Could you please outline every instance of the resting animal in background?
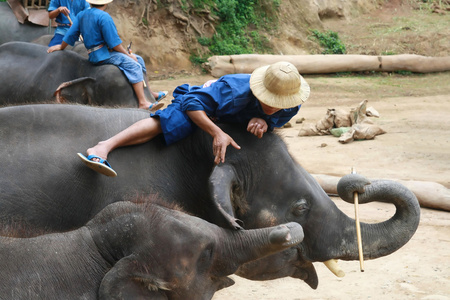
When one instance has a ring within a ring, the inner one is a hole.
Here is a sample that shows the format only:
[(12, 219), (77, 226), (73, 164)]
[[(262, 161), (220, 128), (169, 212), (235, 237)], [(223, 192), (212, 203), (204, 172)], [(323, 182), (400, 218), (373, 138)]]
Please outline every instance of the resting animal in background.
[(241, 264), (282, 250), (297, 244), (303, 239), (303, 232), (300, 224), (292, 223), (269, 228), (236, 232), (228, 229), (224, 229), (193, 216), (155, 204), (123, 202), (118, 202), (108, 206), (85, 226), (74, 231), (44, 235), (32, 238), (0, 238), (0, 299), (43, 299), (47, 300), (76, 299), (211, 299), (215, 292), (234, 283), (227, 275), (233, 274)]
[[(138, 100), (131, 85), (121, 71), (113, 65), (94, 66), (86, 59), (71, 51), (59, 51), (48, 55), (46, 46), (21, 42), (13, 42), (0, 45), (0, 81), (2, 85), (0, 89), (0, 105), (10, 105), (49, 102), (65, 102), (99, 106), (122, 107), (138, 107)], [(144, 89), (147, 99), (155, 100), (147, 88)]]
[(29, 42), (43, 35), (53, 33), (55, 29), (53, 27), (43, 26), (37, 25), (30, 22), (26, 21), (22, 24), (18, 20), (11, 8), (9, 3), (5, 2), (0, 2), (0, 45), (9, 42), (14, 41), (18, 41)]
[(168, 91), (153, 92), (148, 86), (146, 75), (146, 67), (143, 58), (128, 51), (122, 45), (122, 41), (118, 33), (113, 18), (106, 12), (107, 6), (114, 0), (85, 0), (91, 5), (91, 9), (85, 10), (79, 13), (68, 31), (62, 40), (60, 44), (49, 45), (48, 53), (63, 50), (69, 45), (74, 46), (74, 43), (79, 40), (80, 35), (83, 36), (82, 40), (87, 50), (89, 56), (88, 60), (94, 65), (102, 65), (109, 64), (117, 66), (124, 74), (132, 86), (138, 100), (138, 107), (145, 109), (158, 109), (162, 107), (162, 103), (156, 108), (145, 96), (144, 91), (148, 89), (157, 102), (167, 96)]
[[(85, 47), (83, 42), (79, 41), (75, 43), (73, 47), (71, 46), (66, 47), (66, 50), (69, 50), (75, 52), (83, 57), (83, 58), (88, 59), (88, 55), (86, 47)], [(44, 35), (40, 37), (31, 41), (31, 43), (33, 43), (46, 46), (49, 43), (53, 36), (51, 35)]]

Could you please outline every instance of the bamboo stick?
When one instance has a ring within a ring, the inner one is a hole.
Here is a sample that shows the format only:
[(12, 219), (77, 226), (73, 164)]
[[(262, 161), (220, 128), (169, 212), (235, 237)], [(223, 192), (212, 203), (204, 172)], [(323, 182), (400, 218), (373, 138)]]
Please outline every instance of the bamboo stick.
[[(355, 217), (356, 229), (358, 248), (359, 254), (360, 268), (361, 272), (364, 272), (364, 262), (362, 244), (361, 232), (360, 225), (358, 209), (358, 193), (354, 191), (354, 197)], [(354, 167), (352, 167), (352, 174), (356, 174), (356, 171)]]

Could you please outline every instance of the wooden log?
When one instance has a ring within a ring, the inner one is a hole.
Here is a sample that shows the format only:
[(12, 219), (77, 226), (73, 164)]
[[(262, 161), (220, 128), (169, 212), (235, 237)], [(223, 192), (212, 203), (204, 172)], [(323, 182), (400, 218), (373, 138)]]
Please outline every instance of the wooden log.
[(287, 61), (295, 65), (301, 74), (317, 74), (343, 72), (384, 71), (400, 71), (400, 70), (425, 73), (430, 72), (435, 72), (450, 71), (450, 56), (444, 57), (428, 57), (417, 55), (410, 55), (406, 54), (402, 55), (382, 56), (358, 55), (272, 55), (245, 54), (241, 55), (211, 56), (205, 66), (210, 69), (211, 75), (215, 77), (220, 77), (227, 74), (246, 73), (251, 73), (257, 68), (266, 65), (281, 61)]
[(382, 57), (382, 71), (396, 71), (400, 70), (423, 73), (435, 72), (450, 71), (450, 56), (446, 57), (428, 57), (417, 55), (408, 54), (399, 55), (385, 56)]

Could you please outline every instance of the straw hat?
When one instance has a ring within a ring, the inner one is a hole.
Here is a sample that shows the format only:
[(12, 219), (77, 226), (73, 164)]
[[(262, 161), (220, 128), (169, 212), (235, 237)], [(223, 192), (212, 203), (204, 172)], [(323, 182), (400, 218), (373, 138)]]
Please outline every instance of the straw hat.
[(108, 4), (114, 1), (112, 0), (86, 0), (86, 2), (87, 2), (94, 5), (103, 5)]
[(253, 72), (250, 79), (250, 87), (255, 97), (263, 103), (269, 106), (282, 109), (295, 107), (305, 102), (310, 94), (310, 87), (304, 79), (299, 73), (296, 67), (292, 64), (288, 62), (278, 62), (271, 65), (264, 66), (256, 69)]

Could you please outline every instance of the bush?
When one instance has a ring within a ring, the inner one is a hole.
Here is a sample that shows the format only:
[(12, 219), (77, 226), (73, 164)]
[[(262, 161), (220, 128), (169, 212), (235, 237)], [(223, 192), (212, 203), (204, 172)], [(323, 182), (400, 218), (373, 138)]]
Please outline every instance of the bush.
[[(221, 22), (216, 26), (216, 34), (211, 38), (199, 37), (198, 42), (202, 45), (208, 47), (211, 55), (227, 55), (256, 53), (267, 53), (271, 49), (267, 38), (260, 34), (260, 32), (269, 30), (275, 27), (276, 19), (276, 12), (280, 4), (280, 0), (214, 0), (215, 8), (210, 10), (220, 18)], [(203, 1), (203, 4), (208, 6), (212, 0), (207, 1)], [(196, 6), (200, 6), (200, 0), (195, 0)], [(198, 61), (194, 54), (193, 58)]]
[(324, 54), (345, 54), (346, 52), (346, 48), (345, 46), (339, 38), (337, 33), (329, 30), (325, 33), (322, 33), (316, 30), (313, 30), (312, 33), (314, 37), (318, 40), (320, 44), (324, 49), (325, 50), (321, 53)]

